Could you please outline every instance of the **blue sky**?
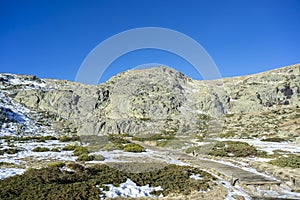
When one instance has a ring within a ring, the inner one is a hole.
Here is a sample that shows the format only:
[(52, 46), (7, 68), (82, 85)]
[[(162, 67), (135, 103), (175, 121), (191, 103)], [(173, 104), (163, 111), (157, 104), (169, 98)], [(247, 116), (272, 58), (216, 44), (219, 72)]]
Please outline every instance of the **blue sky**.
[[(300, 62), (300, 0), (213, 0), (209, 1), (193, 0), (90, 0), (83, 1), (69, 0), (0, 0), (0, 72), (5, 72), (27, 74), (33, 74), (43, 78), (53, 78), (74, 80), (81, 64), (90, 51), (104, 40), (120, 32), (139, 27), (162, 27), (172, 29), (188, 35), (204, 47), (218, 67), (223, 77), (250, 74)], [(102, 81), (117, 73), (145, 63), (161, 63), (172, 67), (196, 79), (200, 78), (190, 64), (181, 58), (173, 54), (159, 50), (151, 49), (147, 49), (132, 52), (122, 56), (109, 66), (104, 75)]]

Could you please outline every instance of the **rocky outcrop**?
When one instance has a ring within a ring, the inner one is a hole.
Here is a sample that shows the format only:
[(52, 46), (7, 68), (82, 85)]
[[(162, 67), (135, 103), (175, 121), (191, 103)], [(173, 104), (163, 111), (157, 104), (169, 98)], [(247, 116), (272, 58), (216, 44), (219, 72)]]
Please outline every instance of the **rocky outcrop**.
[[(164, 67), (125, 71), (115, 76), (105, 83), (95, 86), (65, 81), (47, 80), (34, 80), (45, 83), (44, 87), (15, 88), (11, 95), (15, 101), (20, 103), (31, 109), (41, 112), (50, 112), (68, 121), (70, 127), (77, 130), (79, 135), (88, 134), (117, 134), (128, 133), (132, 134), (145, 133), (174, 133), (178, 134), (205, 133), (202, 129), (207, 128), (208, 120), (217, 119), (226, 120), (225, 114), (251, 114), (261, 112), (265, 112), (276, 109), (300, 107), (300, 65), (298, 64), (259, 74), (211, 81), (195, 81), (177, 71)], [(8, 86), (8, 77), (3, 76), (1, 81)]]

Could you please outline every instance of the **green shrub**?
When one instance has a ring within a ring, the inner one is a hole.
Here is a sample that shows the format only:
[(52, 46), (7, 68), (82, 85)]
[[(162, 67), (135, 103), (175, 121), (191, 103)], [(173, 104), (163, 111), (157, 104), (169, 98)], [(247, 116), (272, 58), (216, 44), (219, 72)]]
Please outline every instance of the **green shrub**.
[(36, 152), (45, 152), (50, 151), (50, 149), (46, 147), (36, 147), (31, 151)]
[(260, 140), (262, 141), (273, 142), (281, 142), (285, 141), (285, 139), (276, 137), (272, 138), (268, 138)]
[(88, 147), (78, 146), (76, 147), (75, 148), (73, 152), (73, 155), (76, 156), (78, 156), (82, 154), (88, 154), (89, 152), (87, 148)]
[(300, 156), (298, 155), (291, 155), (287, 157), (283, 157), (283, 156), (278, 158), (274, 160), (269, 161), (270, 164), (276, 165), (282, 167), (283, 167), (300, 168)]
[(52, 148), (51, 151), (54, 152), (60, 152), (60, 149), (58, 148)]
[(132, 144), (128, 144), (124, 146), (123, 150), (127, 152), (133, 152), (137, 153), (139, 152), (143, 152), (145, 151), (144, 147), (141, 147), (143, 146), (137, 144), (131, 143)]
[(45, 140), (57, 140), (57, 138), (53, 136), (47, 135), (49, 136), (24, 136), (20, 137), (14, 136), (6, 136), (0, 137), (1, 139), (5, 139), (6, 142), (15, 141), (25, 141), (34, 140), (38, 142), (45, 142)]
[(65, 166), (65, 163), (60, 161), (56, 161), (58, 162), (52, 162), (48, 164), (48, 167), (52, 168), (50, 167), (55, 168), (61, 168)]
[(174, 139), (174, 136), (172, 135), (156, 134), (152, 134), (154, 135), (146, 136), (147, 135), (141, 136), (136, 136), (132, 137), (132, 140), (141, 141), (152, 141), (165, 140), (169, 140)]
[(234, 132), (229, 132), (225, 133), (221, 133), (220, 135), (220, 138), (230, 138), (236, 136), (236, 133)]
[[(152, 187), (161, 186), (165, 190), (154, 193), (157, 195), (163, 194), (164, 197), (170, 194), (188, 194), (192, 191), (197, 191), (202, 190), (207, 191), (213, 183), (213, 177), (209, 174), (199, 169), (188, 166), (182, 166), (170, 165), (163, 167), (159, 164), (151, 163), (116, 163), (117, 167), (112, 167), (105, 165), (97, 165), (87, 168), (77, 164), (73, 163), (67, 165), (67, 167), (75, 171), (72, 172), (62, 170), (58, 167), (51, 167), (39, 169), (32, 169), (28, 170), (23, 174), (10, 177), (0, 181), (0, 199), (12, 199), (16, 200), (27, 199), (85, 199), (94, 200), (99, 199), (99, 195), (104, 195), (96, 186), (106, 189), (105, 184), (113, 183), (116, 187), (125, 182), (127, 178), (142, 186), (148, 184)], [(154, 166), (153, 170), (148, 170), (147, 172), (137, 173), (130, 173), (120, 169), (121, 165), (126, 169), (133, 167), (134, 168), (138, 167), (139, 169), (148, 168), (150, 169)], [(199, 174), (204, 179), (200, 180), (194, 180), (189, 177), (193, 174)]]
[(9, 154), (14, 154), (19, 152), (20, 151), (16, 148), (7, 148), (0, 150), (0, 155), (3, 155), (4, 153)]
[(0, 162), (0, 166), (6, 166), (11, 165), (11, 163), (5, 162)]
[(94, 156), (94, 160), (97, 161), (104, 161), (105, 159), (105, 157), (103, 155), (99, 154), (94, 154), (96, 155), (92, 155)]
[(104, 151), (109, 151), (118, 150), (122, 150), (123, 149), (123, 145), (118, 145), (111, 143), (109, 143), (105, 145), (102, 149)]
[(217, 142), (210, 152), (209, 153), (210, 155), (217, 156), (232, 156), (239, 157), (256, 156), (258, 153), (257, 149), (253, 146), (252, 146), (245, 142), (231, 141), (223, 141), (221, 142)]
[(60, 142), (65, 142), (76, 141), (80, 141), (80, 137), (78, 136), (70, 136), (72, 137), (68, 136), (61, 136), (59, 139)]
[(112, 143), (117, 144), (127, 144), (131, 142), (129, 141), (125, 139), (124, 139), (122, 135), (112, 135), (112, 134), (108, 136), (108, 140)]
[(69, 145), (62, 148), (62, 150), (67, 151), (71, 151), (75, 150), (75, 149), (77, 146), (73, 144), (69, 144)]
[(90, 161), (94, 160), (95, 157), (92, 155), (84, 154), (82, 154), (78, 156), (77, 161)]

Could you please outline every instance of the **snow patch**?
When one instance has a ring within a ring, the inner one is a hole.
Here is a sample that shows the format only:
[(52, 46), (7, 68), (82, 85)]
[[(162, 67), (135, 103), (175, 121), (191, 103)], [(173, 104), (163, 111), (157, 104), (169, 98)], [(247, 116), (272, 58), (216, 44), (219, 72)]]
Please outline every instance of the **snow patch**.
[[(158, 197), (156, 196), (151, 194), (151, 192), (155, 191), (159, 191), (163, 190), (162, 187), (150, 187), (149, 185), (143, 186), (137, 186), (132, 180), (128, 179), (127, 179), (125, 183), (121, 183), (119, 187), (116, 187), (111, 184), (104, 185), (109, 187), (109, 191), (104, 191), (103, 188), (99, 188), (104, 194), (105, 192), (105, 196), (109, 198), (124, 197)], [(161, 196), (163, 195), (159, 196), (159, 197), (163, 197)]]
[(2, 180), (8, 177), (9, 177), (19, 174), (23, 174), (25, 170), (26, 169), (12, 168), (1, 168), (0, 171), (0, 180)]

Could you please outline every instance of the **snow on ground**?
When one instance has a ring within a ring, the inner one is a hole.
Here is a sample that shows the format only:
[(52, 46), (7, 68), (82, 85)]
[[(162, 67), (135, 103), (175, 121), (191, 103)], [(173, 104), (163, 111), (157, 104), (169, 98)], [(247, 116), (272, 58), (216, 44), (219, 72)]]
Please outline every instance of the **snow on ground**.
[(0, 171), (0, 180), (5, 179), (5, 178), (19, 174), (23, 174), (25, 170), (26, 169), (10, 168), (1, 168)]
[(105, 196), (109, 198), (122, 197), (156, 197), (155, 195), (149, 194), (153, 191), (158, 191), (163, 190), (162, 187), (150, 187), (149, 185), (143, 186), (137, 186), (132, 180), (128, 179), (127, 180), (125, 183), (121, 183), (119, 187), (115, 187), (114, 185), (110, 184), (104, 185), (109, 187), (109, 191), (106, 191), (102, 188), (98, 188), (105, 193)]
[[(120, 150), (108, 151), (103, 151), (101, 150), (93, 154), (100, 154), (104, 156), (106, 160), (102, 161), (89, 161), (86, 163), (96, 163), (115, 162), (122, 162), (127, 161), (129, 160), (125, 158), (142, 158), (146, 160), (148, 159), (155, 160), (159, 162), (164, 162), (170, 164), (180, 165), (183, 166), (187, 166), (188, 164), (175, 159), (171, 156), (166, 154), (167, 155), (163, 155), (159, 152), (147, 149), (146, 152), (137, 153), (129, 152), (125, 152)], [(138, 161), (141, 162), (141, 160)]]
[(295, 144), (297, 143), (285, 142), (271, 142), (261, 141), (258, 139), (230, 139), (220, 138), (217, 140), (222, 141), (228, 141), (228, 140), (232, 141), (236, 141), (245, 142), (256, 147), (257, 149), (265, 151), (270, 154), (273, 154), (273, 151), (276, 150), (287, 151), (293, 153), (300, 153), (300, 145)]
[(42, 88), (46, 87), (46, 83), (43, 80), (36, 78), (36, 80), (30, 80), (26, 79), (30, 76), (22, 76), (13, 74), (5, 73), (4, 74), (0, 74), (0, 77), (4, 83), (11, 85), (25, 85), (31, 88)]
[[(36, 124), (28, 115), (32, 112), (27, 108), (20, 104), (15, 102), (10, 98), (5, 95), (1, 90), (0, 92), (0, 106), (1, 112), (6, 114), (6, 117), (12, 122), (3, 123), (1, 129), (0, 136), (17, 136), (18, 131), (20, 131), (25, 135), (33, 135), (38, 133), (40, 134), (44, 132), (45, 132), (46, 128)], [(52, 133), (49, 129), (47, 134)]]
[(202, 180), (203, 179), (200, 174), (193, 174), (189, 177), (196, 180)]
[(231, 185), (228, 181), (222, 180), (221, 182), (224, 187), (228, 189), (228, 194), (225, 199), (226, 200), (235, 200), (234, 196), (237, 195), (235, 196), (240, 196), (244, 197), (245, 200), (250, 200), (252, 199), (249, 195), (245, 193), (241, 187), (237, 186), (231, 186)]
[[(67, 145), (68, 145), (68, 143), (60, 142), (57, 140), (47, 140), (44, 142), (38, 142), (28, 141), (24, 143), (15, 142), (14, 144), (17, 148), (21, 150), (15, 154), (5, 154), (1, 156), (0, 157), (0, 162), (6, 162), (19, 165), (23, 162), (21, 159), (28, 158), (33, 158), (37, 160), (43, 160), (48, 161), (52, 160), (71, 161), (75, 161), (77, 157), (73, 155), (73, 151), (68, 151), (54, 152), (50, 151), (42, 152), (33, 152), (32, 150), (36, 147), (45, 147), (50, 149), (55, 148), (61, 148)], [(5, 146), (5, 141), (1, 144)]]

